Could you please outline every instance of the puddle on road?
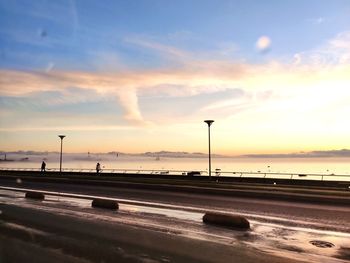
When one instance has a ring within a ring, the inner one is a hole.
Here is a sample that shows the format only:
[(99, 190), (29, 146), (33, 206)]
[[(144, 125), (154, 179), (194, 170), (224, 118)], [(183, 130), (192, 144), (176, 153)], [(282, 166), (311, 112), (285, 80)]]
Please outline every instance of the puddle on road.
[[(311, 260), (319, 256), (319, 262), (345, 262), (337, 259), (346, 259), (347, 247), (350, 243), (350, 234), (325, 231), (317, 231), (309, 229), (290, 228), (288, 227), (264, 224), (254, 224), (252, 229), (254, 233), (253, 240), (246, 239), (245, 242), (259, 249), (264, 248), (270, 252), (281, 255), (291, 257), (295, 257), (304, 260), (310, 257), (310, 262), (315, 262)], [(321, 247), (315, 246), (313, 241), (320, 241), (315, 243), (325, 244), (328, 243), (333, 245), (331, 246)]]
[(14, 229), (23, 230), (24, 230), (29, 233), (44, 235), (48, 235), (48, 233), (37, 229), (28, 227), (23, 225), (14, 223), (6, 222), (2, 220), (0, 220), (0, 223), (7, 227)]
[(182, 220), (189, 220), (198, 222), (202, 222), (202, 218), (203, 214), (202, 213), (188, 212), (186, 211), (169, 209), (159, 208), (140, 206), (124, 204), (120, 204), (120, 210), (123, 210), (131, 212), (136, 212), (142, 214), (153, 214), (162, 215), (171, 218), (176, 218)]
[[(136, 205), (126, 204), (121, 203), (119, 206), (119, 211), (126, 212), (136, 213), (142, 215), (162, 215), (165, 217), (174, 218), (182, 220), (190, 220), (198, 222), (202, 222), (203, 213), (190, 212), (182, 210), (178, 210), (162, 208), (153, 207)], [(53, 204), (57, 203), (60, 206), (64, 205), (83, 208), (91, 208), (91, 200), (65, 197), (61, 197), (46, 195), (45, 200), (42, 202), (49, 204)]]
[(309, 243), (317, 247), (322, 248), (330, 248), (334, 247), (334, 244), (330, 242), (321, 240), (313, 240), (309, 241)]
[(46, 195), (45, 198), (44, 203), (52, 204), (56, 204), (60, 206), (64, 205), (72, 207), (77, 207), (84, 208), (91, 207), (91, 202), (93, 201), (86, 199), (82, 199), (66, 197), (54, 196), (50, 195)]

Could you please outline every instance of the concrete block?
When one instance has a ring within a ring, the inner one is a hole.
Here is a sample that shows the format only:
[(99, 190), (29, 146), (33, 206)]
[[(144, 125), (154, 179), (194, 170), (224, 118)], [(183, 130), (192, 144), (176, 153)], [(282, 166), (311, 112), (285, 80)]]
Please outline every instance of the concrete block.
[(28, 198), (34, 199), (43, 200), (45, 199), (45, 195), (43, 193), (39, 192), (28, 191), (27, 193), (26, 191), (25, 197)]
[(104, 199), (94, 199), (92, 202), (92, 207), (108, 209), (112, 209), (115, 210), (119, 208), (119, 206), (117, 202), (112, 200)]
[(203, 222), (207, 224), (212, 224), (217, 225), (234, 228), (242, 230), (246, 230), (250, 228), (250, 224), (248, 220), (244, 217), (243, 216), (226, 214), (209, 212), (203, 216)]

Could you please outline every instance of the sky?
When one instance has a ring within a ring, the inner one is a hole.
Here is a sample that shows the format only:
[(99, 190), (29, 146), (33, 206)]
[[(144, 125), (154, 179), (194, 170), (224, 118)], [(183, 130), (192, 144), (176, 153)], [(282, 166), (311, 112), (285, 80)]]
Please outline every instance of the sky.
[(217, 1), (197, 0), (188, 1), (148, 0), (117, 1), (69, 0), (56, 1), (42, 0), (0, 0), (0, 151), (24, 150), (51, 151), (60, 150), (58, 134), (65, 134), (64, 150), (68, 152), (99, 152), (116, 151), (133, 153), (166, 150), (173, 151), (206, 152), (208, 148), (208, 127), (203, 121), (207, 119), (216, 120), (211, 127), (212, 153), (231, 155), (270, 153), (287, 153), (304, 151), (350, 149), (350, 1), (345, 0), (237, 1), (221, 0)]

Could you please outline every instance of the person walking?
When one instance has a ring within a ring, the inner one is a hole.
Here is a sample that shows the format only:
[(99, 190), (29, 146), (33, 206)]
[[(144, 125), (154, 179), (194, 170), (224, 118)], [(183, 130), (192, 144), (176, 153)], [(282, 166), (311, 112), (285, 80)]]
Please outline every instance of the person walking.
[(100, 163), (97, 163), (96, 166), (96, 173), (99, 174), (101, 170), (101, 168)]
[(46, 165), (45, 161), (42, 161), (41, 168), (41, 172), (45, 172), (46, 170)]

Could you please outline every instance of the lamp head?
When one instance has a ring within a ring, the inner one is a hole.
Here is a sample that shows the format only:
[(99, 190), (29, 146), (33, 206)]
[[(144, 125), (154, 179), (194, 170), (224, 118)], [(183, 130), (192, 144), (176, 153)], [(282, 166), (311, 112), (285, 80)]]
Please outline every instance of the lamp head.
[(208, 124), (209, 128), (211, 126), (214, 121), (215, 120), (205, 120), (204, 122)]
[(67, 137), (64, 135), (58, 135), (58, 136), (62, 141), (64, 137)]

